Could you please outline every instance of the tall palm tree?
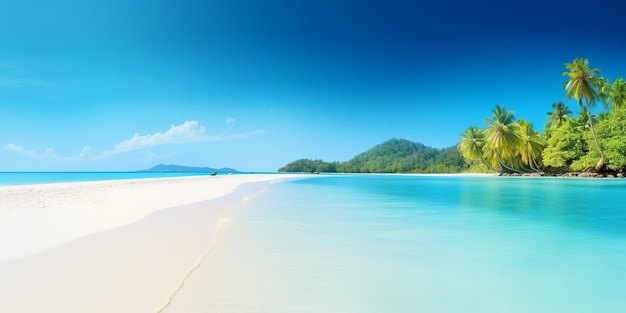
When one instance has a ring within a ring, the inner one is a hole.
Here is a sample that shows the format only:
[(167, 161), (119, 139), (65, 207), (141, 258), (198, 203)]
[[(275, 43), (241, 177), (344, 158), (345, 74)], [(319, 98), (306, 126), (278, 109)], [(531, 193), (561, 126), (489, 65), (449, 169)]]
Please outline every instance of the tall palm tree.
[(577, 100), (578, 104), (581, 108), (586, 108), (589, 116), (589, 123), (591, 132), (597, 149), (600, 155), (600, 159), (594, 169), (595, 173), (599, 171), (605, 166), (606, 159), (596, 135), (593, 125), (590, 108), (595, 105), (595, 101), (598, 97), (598, 93), (595, 89), (594, 83), (597, 79), (596, 74), (599, 73), (599, 69), (589, 67), (588, 59), (580, 58), (575, 58), (572, 63), (566, 63), (565, 66), (568, 71), (563, 71), (561, 75), (569, 77), (562, 88), (566, 90), (566, 98), (569, 99), (573, 98)]
[(547, 112), (548, 118), (551, 126), (552, 125), (560, 125), (572, 112), (565, 104), (560, 101), (552, 104), (553, 111), (551, 112)]
[(492, 112), (492, 117), (484, 121), (489, 125), (485, 131), (486, 144), (494, 153), (497, 160), (503, 171), (506, 170), (514, 172), (520, 172), (520, 171), (511, 167), (506, 165), (506, 160), (515, 158), (517, 154), (517, 149), (521, 142), (521, 139), (519, 135), (519, 125), (515, 121), (514, 113), (511, 111), (507, 111), (504, 106), (497, 105)]
[(490, 170), (494, 170), (491, 166), (486, 160), (484, 156), (483, 149), (485, 145), (485, 135), (481, 130), (474, 126), (470, 126), (465, 132), (461, 134), (462, 136), (461, 140), (457, 146), (457, 148), (461, 154), (466, 160), (470, 160), (481, 161)]
[(519, 134), (521, 139), (521, 143), (518, 149), (521, 156), (521, 160), (526, 164), (533, 170), (537, 172), (541, 170), (538, 162), (544, 147), (543, 141), (541, 136), (538, 132), (534, 130), (532, 125), (529, 121), (525, 120), (518, 120), (517, 122), (519, 125)]

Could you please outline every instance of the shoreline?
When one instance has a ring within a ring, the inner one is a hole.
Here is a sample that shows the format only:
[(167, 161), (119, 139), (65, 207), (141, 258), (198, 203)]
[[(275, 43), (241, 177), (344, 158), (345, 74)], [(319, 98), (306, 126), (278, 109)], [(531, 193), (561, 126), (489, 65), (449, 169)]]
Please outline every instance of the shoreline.
[(243, 174), (211, 177), (198, 176), (163, 178), (132, 179), (101, 181), (0, 186), (0, 247), (0, 261), (15, 259), (43, 251), (83, 236), (134, 223), (159, 210), (211, 200), (231, 193), (241, 184), (255, 182), (268, 182), (285, 179), (306, 177), (305, 175)]
[(492, 173), (426, 173), (365, 173), (321, 173), (320, 176), (328, 175), (332, 176), (335, 175), (340, 176), (361, 175), (384, 176), (395, 176), (404, 177), (402, 176), (411, 177), (457, 177), (461, 178), (474, 177), (496, 177), (500, 175)]
[(571, 172), (559, 174), (539, 172), (523, 173), (329, 173), (323, 172), (322, 175), (378, 175), (401, 176), (413, 176), (436, 177), (523, 177), (546, 178), (590, 178), (594, 179), (603, 178), (626, 178), (626, 174), (619, 172), (604, 172), (600, 173), (586, 172)]
[[(164, 309), (188, 277), (217, 242), (221, 226), (228, 222), (228, 211), (236, 207), (245, 206), (248, 201), (268, 189), (269, 184), (280, 181), (310, 177), (294, 175), (255, 175), (246, 176), (227, 176), (219, 180), (212, 178), (157, 181), (146, 181), (141, 185), (155, 193), (151, 195), (156, 204), (161, 200), (161, 207), (152, 206), (145, 216), (135, 216), (124, 224), (90, 225), (106, 226), (106, 229), (92, 228), (90, 233), (74, 233), (75, 237), (67, 237), (53, 245), (38, 245), (39, 250), (23, 255), (9, 259), (0, 261), (0, 312), (158, 312)], [(10, 237), (14, 248), (30, 238), (18, 238), (28, 232), (10, 233), (21, 225), (14, 225), (11, 230), (1, 229), (3, 238)], [(59, 228), (49, 227), (41, 232), (28, 224), (32, 242), (34, 235), (41, 240), (49, 236), (59, 239), (54, 233)], [(92, 192), (91, 196), (78, 193), (87, 198), (105, 200), (95, 187), (101, 187), (102, 181), (93, 184), (77, 183)], [(117, 182), (121, 194), (126, 193), (137, 198), (145, 193), (133, 193), (132, 182)], [(205, 200), (179, 198), (180, 194), (189, 196), (196, 193), (179, 189), (184, 187), (197, 191), (206, 190), (207, 185), (214, 188), (199, 197)], [(69, 189), (77, 187), (74, 183), (64, 183), (49, 190), (51, 196), (61, 188)], [(170, 193), (178, 193), (173, 200), (165, 201), (169, 194), (158, 193), (165, 183), (165, 189), (171, 189)], [(40, 218), (49, 217), (41, 208), (31, 208), (33, 215), (39, 214)], [(5, 205), (0, 212), (3, 219), (10, 216)], [(187, 203), (163, 207), (164, 204), (183, 200)], [(59, 212), (59, 207), (50, 205), (49, 209)], [(117, 209), (114, 213), (122, 215), (126, 212)], [(62, 215), (64, 219), (71, 220), (72, 215)], [(102, 211), (104, 207), (96, 205), (94, 209)], [(73, 206), (75, 213), (83, 207)], [(26, 221), (13, 218), (13, 223)], [(14, 213), (29, 209), (19, 208)], [(82, 221), (74, 219), (76, 225)]]

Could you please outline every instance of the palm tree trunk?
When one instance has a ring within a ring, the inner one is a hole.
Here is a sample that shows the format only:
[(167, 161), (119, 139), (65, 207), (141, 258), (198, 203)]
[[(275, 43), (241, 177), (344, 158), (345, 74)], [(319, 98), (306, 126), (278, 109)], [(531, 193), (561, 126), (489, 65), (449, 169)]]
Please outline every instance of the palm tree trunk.
[(499, 164), (503, 169), (506, 169), (512, 172), (517, 173), (524, 173), (523, 171), (517, 170), (507, 166), (502, 160), (499, 155), (500, 154), (496, 153), (496, 157)]
[(541, 170), (536, 160), (531, 156), (530, 152), (528, 153), (529, 165), (533, 171), (538, 172), (542, 171)]
[(587, 111), (589, 119), (589, 123), (591, 132), (596, 146), (600, 155), (600, 159), (594, 169), (594, 172), (598, 172), (604, 167), (606, 160), (605, 156), (602, 150), (599, 142), (596, 135), (590, 110), (589, 109), (589, 105), (587, 105)]
[(538, 167), (537, 167), (533, 157), (532, 157), (530, 152), (528, 152), (528, 164), (532, 171), (539, 172)]
[(533, 157), (532, 161), (535, 167), (535, 171), (537, 172), (540, 172), (541, 170), (536, 160)]
[(487, 166), (488, 170), (493, 171), (495, 171), (482, 155), (481, 154), (481, 159), (483, 163), (483, 164)]

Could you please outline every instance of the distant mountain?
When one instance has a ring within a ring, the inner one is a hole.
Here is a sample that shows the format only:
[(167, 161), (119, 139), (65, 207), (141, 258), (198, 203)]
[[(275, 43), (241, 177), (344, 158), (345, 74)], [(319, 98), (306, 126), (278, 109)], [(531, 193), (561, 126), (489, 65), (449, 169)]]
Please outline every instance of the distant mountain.
[(456, 147), (451, 147), (442, 149), (438, 149), (426, 146), (424, 144), (403, 139), (396, 139), (395, 138), (377, 145), (369, 150), (354, 157), (350, 160), (340, 165), (338, 171), (353, 173), (455, 173), (460, 172), (464, 169), (465, 163)]
[(235, 169), (229, 168), (222, 168), (218, 169), (207, 167), (193, 167), (177, 165), (169, 165), (159, 164), (147, 170), (140, 170), (137, 172), (239, 172)]
[(300, 159), (286, 165), (277, 171), (282, 172), (333, 172), (356, 173), (458, 173), (466, 169), (467, 165), (456, 148), (452, 147), (441, 149), (432, 148), (420, 143), (394, 138), (378, 145), (354, 157), (346, 162), (327, 162), (320, 160)]
[(300, 159), (288, 164), (278, 169), (278, 172), (319, 172), (323, 172), (330, 173), (337, 172), (337, 168), (340, 163), (338, 162), (326, 162), (322, 160)]

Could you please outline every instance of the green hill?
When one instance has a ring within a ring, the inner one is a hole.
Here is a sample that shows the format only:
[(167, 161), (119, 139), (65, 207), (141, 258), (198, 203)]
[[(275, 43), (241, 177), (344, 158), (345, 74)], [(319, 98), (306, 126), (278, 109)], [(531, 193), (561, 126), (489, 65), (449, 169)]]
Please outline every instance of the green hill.
[(346, 162), (326, 162), (319, 160), (302, 159), (290, 163), (278, 170), (280, 172), (332, 172), (355, 173), (458, 173), (467, 169), (467, 165), (455, 147), (437, 149), (403, 139), (392, 139), (375, 146), (369, 150), (354, 157)]
[(337, 167), (339, 164), (339, 162), (327, 162), (320, 160), (303, 159), (299, 159), (286, 165), (282, 167), (277, 171), (282, 172), (337, 172)]
[(219, 169), (207, 167), (191, 167), (187, 166), (175, 165), (172, 164), (170, 165), (159, 164), (147, 170), (140, 170), (136, 172), (196, 172), (200, 173), (207, 172), (237, 172), (237, 170), (230, 168), (221, 168)]

